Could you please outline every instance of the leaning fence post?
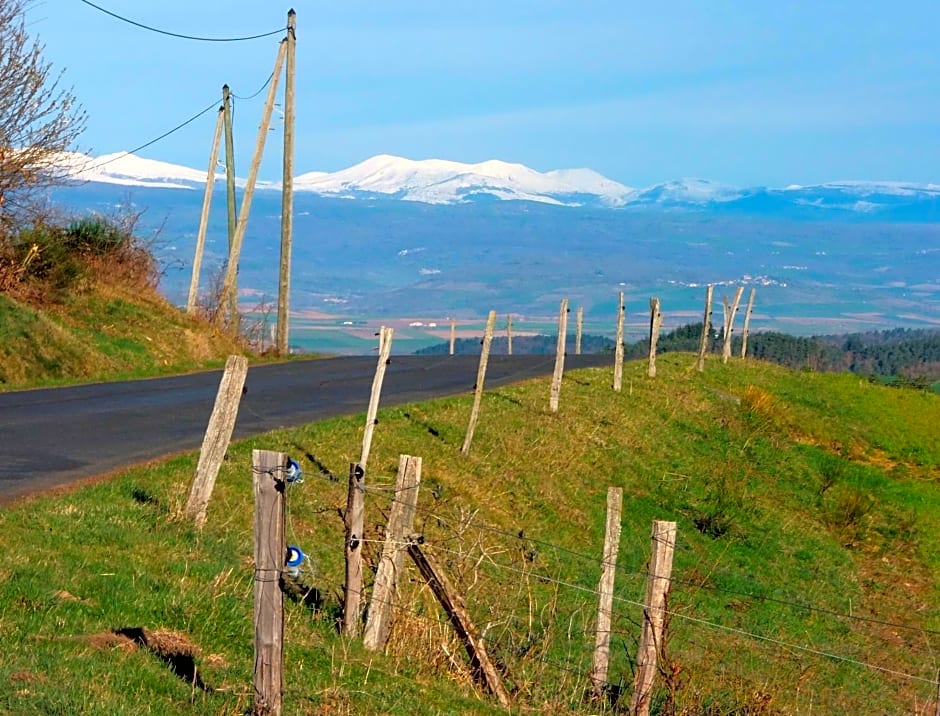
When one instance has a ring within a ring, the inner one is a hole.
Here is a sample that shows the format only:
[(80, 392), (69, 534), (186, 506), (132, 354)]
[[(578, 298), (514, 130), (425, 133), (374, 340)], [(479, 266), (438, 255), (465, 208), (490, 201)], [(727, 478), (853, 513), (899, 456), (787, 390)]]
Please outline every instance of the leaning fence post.
[(185, 516), (201, 528), (205, 522), (207, 506), (210, 499), (219, 470), (230, 442), (247, 373), (248, 365), (246, 357), (233, 355), (228, 357), (203, 442), (189, 497), (185, 509)]
[(253, 714), (277, 715), (281, 714), (283, 683), (283, 642), (284, 626), (283, 593), (280, 582), (286, 554), (285, 535), (285, 492), (287, 457), (284, 453), (254, 449), (252, 456), (252, 466), (255, 509), (254, 516), (254, 620), (255, 630), (254, 697)]
[(373, 651), (383, 648), (387, 640), (391, 624), (391, 609), (396, 595), (399, 576), (402, 570), (407, 537), (411, 533), (417, 505), (418, 492), (421, 476), (422, 458), (401, 454), (394, 496), (390, 512), (382, 555), (376, 574), (363, 639), (364, 647)]
[(648, 366), (648, 376), (652, 378), (656, 376), (656, 361), (657, 345), (662, 324), (662, 315), (660, 309), (660, 300), (657, 298), (650, 298), (650, 305), (651, 314), (650, 325), (649, 357)]
[(594, 654), (591, 678), (593, 691), (595, 698), (602, 696), (606, 686), (609, 663), (613, 597), (617, 558), (621, 531), (622, 488), (610, 486), (608, 490), (607, 499), (607, 514), (602, 564), (602, 573), (598, 588), (598, 611)]
[(360, 609), (362, 590), (362, 549), (364, 525), (364, 482), (365, 474), (361, 465), (357, 463), (350, 463), (347, 504), (345, 516), (346, 538), (345, 550), (346, 578), (344, 600), (343, 634), (348, 637), (357, 637), (360, 630)]
[(377, 418), (377, 413), (382, 387), (391, 349), (393, 334), (393, 328), (382, 326), (380, 330), (379, 349), (379, 354), (376, 371), (372, 386), (363, 439), (361, 454), (359, 462), (363, 470), (365, 470), (371, 448), (372, 439)]
[(723, 349), (722, 354), (722, 362), (726, 364), (731, 356), (732, 347), (731, 343), (733, 330), (733, 324), (743, 292), (743, 286), (737, 288), (734, 297), (733, 302), (729, 307), (727, 296), (724, 297), (724, 313), (725, 319)]
[(756, 292), (756, 288), (752, 288), (750, 293), (745, 315), (742, 333), (741, 358), (746, 358), (747, 352), (747, 345), (749, 333), (749, 326), (754, 304)]
[(613, 386), (614, 391), (620, 392), (622, 387), (622, 379), (624, 355), (624, 315), (625, 311), (624, 304), (624, 293), (622, 290), (619, 295), (617, 314), (616, 335), (615, 356)]
[(583, 313), (584, 311), (583, 306), (578, 306), (576, 313), (576, 325), (575, 348), (575, 355), (581, 355), (583, 324)]
[(711, 326), (713, 288), (713, 284), (708, 284), (706, 290), (706, 296), (702, 331), (696, 368), (700, 372), (704, 372), (705, 356), (708, 345)]
[(566, 342), (568, 305), (568, 299), (562, 299), (560, 306), (558, 325), (558, 334), (556, 350), (556, 358), (551, 386), (550, 399), (550, 410), (554, 413), (558, 411), (561, 386), (564, 369)]
[(654, 521), (652, 533), (652, 553), (649, 564), (646, 595), (641, 636), (637, 656), (636, 673), (630, 711), (634, 716), (648, 716), (653, 685), (657, 669), (657, 656), (662, 643), (668, 594), (670, 586), (673, 556), (676, 539), (676, 522)]
[(485, 377), (496, 318), (495, 310), (489, 312), (483, 339), (473, 404), (467, 431), (461, 450), (465, 454), (469, 453), (478, 419), (484, 386)]
[(512, 356), (512, 341), (513, 337), (512, 332), (512, 313), (507, 314), (506, 322), (507, 342), (507, 354)]

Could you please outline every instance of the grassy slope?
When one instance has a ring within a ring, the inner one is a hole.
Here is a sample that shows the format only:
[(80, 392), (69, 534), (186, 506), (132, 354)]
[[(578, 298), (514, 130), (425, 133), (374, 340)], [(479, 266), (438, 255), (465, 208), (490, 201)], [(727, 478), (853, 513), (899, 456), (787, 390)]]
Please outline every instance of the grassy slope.
[[(400, 452), (425, 457), (417, 526), (466, 597), (470, 612), (487, 633), (489, 651), (505, 666), (516, 703), (528, 710), (597, 713), (585, 701), (608, 484), (624, 487), (624, 511), (613, 629), (611, 681), (630, 683), (652, 519), (675, 519), (679, 527), (667, 651), (677, 713), (928, 713), (937, 687), (748, 636), (744, 632), (934, 680), (940, 627), (940, 440), (940, 399), (927, 393), (873, 386), (852, 376), (797, 373), (760, 363), (709, 364), (704, 376), (694, 372), (689, 355), (661, 356), (658, 379), (648, 380), (640, 363), (628, 364), (622, 394), (609, 391), (610, 370), (583, 371), (567, 375), (558, 416), (547, 413), (548, 384), (542, 379), (488, 393), (470, 456), (459, 453), (471, 401), (464, 397), (381, 411), (370, 463), (369, 485), (388, 487)], [(316, 614), (299, 604), (287, 603), (285, 713), (500, 713), (470, 686), (463, 653), (410, 563), (389, 650), (377, 656), (335, 635), (343, 576), (342, 522), (347, 464), (358, 455), (362, 415), (251, 439), (234, 446), (219, 478), (204, 533), (198, 534), (176, 518), (194, 468), (195, 455), (179, 457), (70, 494), (36, 499), (0, 513), (0, 636), (6, 646), (0, 654), (0, 710), (15, 713), (242, 713), (252, 698), (251, 448), (285, 450), (305, 466), (306, 482), (289, 490), (288, 538), (316, 561), (305, 579), (323, 591), (326, 605)], [(211, 693), (191, 688), (150, 654), (102, 644), (88, 636), (136, 626), (182, 631), (200, 647), (199, 666)], [(368, 492), (365, 552), (374, 564), (390, 493)], [(655, 709), (664, 712), (668, 689), (659, 688)], [(313, 466), (313, 458), (339, 477), (333, 480)]]
[(95, 380), (163, 374), (222, 364), (229, 353), (241, 353), (242, 349), (204, 323), (191, 319), (169, 304), (155, 291), (147, 289), (130, 289), (99, 283), (91, 291), (71, 293), (60, 303), (50, 304), (40, 310), (0, 294), (0, 389), (51, 384), (79, 380)]

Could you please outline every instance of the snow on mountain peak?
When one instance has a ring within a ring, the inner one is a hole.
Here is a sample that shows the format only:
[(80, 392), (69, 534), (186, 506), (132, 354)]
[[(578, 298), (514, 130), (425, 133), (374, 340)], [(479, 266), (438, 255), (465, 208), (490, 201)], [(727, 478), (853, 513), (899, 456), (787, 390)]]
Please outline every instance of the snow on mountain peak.
[[(206, 172), (180, 165), (141, 157), (125, 152), (120, 152), (94, 157), (80, 153), (70, 152), (63, 154), (60, 164), (67, 170), (70, 177), (80, 181), (91, 181), (138, 186), (149, 186), (169, 188), (193, 188), (193, 184), (204, 184), (206, 180)], [(216, 179), (224, 178), (224, 173), (217, 174)]]

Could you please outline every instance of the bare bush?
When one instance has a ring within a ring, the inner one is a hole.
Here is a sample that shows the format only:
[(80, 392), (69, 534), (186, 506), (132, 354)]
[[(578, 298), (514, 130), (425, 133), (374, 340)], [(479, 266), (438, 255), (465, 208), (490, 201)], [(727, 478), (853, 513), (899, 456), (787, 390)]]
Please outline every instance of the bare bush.
[(0, 0), (0, 235), (25, 211), (31, 208), (38, 191), (62, 182), (68, 176), (63, 154), (72, 148), (83, 130), (86, 117), (71, 90), (62, 86), (62, 73), (53, 71), (51, 64), (43, 59), (44, 46), (27, 32), (25, 14), (31, 0)]

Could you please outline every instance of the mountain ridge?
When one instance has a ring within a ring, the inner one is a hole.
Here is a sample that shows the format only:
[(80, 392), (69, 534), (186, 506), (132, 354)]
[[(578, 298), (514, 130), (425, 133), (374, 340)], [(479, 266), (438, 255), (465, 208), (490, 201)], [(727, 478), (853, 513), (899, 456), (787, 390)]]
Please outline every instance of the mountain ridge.
[[(312, 193), (328, 198), (355, 199), (387, 199), (433, 204), (455, 204), (485, 201), (528, 201), (562, 206), (621, 209), (709, 210), (762, 213), (807, 209), (859, 215), (909, 213), (913, 204), (940, 219), (940, 183), (920, 183), (897, 181), (841, 180), (809, 185), (791, 184), (781, 188), (763, 186), (739, 187), (699, 178), (682, 178), (639, 188), (625, 185), (588, 168), (560, 169), (541, 172), (522, 164), (493, 159), (473, 164), (441, 159), (415, 160), (388, 154), (380, 154), (336, 172), (310, 171), (294, 176), (294, 191)], [(119, 152), (95, 158), (77, 153), (64, 153), (61, 165), (74, 180), (173, 189), (195, 189), (205, 184), (207, 171)], [(280, 182), (258, 182), (258, 190), (279, 190)], [(224, 180), (224, 169), (216, 168), (215, 181)]]

